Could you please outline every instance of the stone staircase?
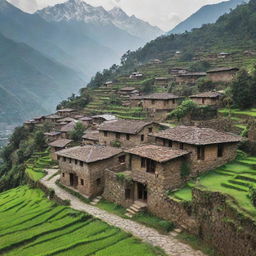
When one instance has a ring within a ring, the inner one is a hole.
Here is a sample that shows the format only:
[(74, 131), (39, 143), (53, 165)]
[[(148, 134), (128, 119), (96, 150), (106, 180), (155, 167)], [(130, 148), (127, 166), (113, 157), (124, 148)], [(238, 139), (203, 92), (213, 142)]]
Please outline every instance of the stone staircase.
[(102, 196), (97, 196), (97, 197), (93, 199), (90, 203), (92, 205), (97, 205), (100, 200), (102, 199)]
[(125, 215), (126, 216), (130, 218), (132, 218), (132, 217), (140, 212), (142, 212), (146, 210), (147, 206), (147, 204), (143, 202), (139, 201), (135, 201), (134, 204), (129, 207), (126, 212)]

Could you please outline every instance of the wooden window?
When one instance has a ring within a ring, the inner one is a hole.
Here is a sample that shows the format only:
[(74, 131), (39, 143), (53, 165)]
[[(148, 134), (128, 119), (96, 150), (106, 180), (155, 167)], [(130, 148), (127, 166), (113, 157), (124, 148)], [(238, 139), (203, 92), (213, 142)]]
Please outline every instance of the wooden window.
[(120, 133), (116, 133), (116, 139), (120, 139)]
[(164, 100), (164, 106), (167, 106), (168, 105), (168, 101), (166, 100)]
[(79, 160), (75, 160), (75, 165), (77, 165), (78, 161)]
[(202, 104), (205, 104), (205, 100), (206, 99), (202, 98)]
[(180, 143), (180, 149), (183, 150), (184, 148), (184, 143)]
[(65, 173), (62, 173), (62, 177), (65, 177)]
[(151, 100), (151, 104), (154, 105), (155, 104), (155, 100)]
[(144, 168), (146, 167), (146, 159), (145, 158), (141, 158), (141, 167)]
[(80, 179), (80, 182), (83, 187), (84, 184), (84, 180), (82, 179)]
[(70, 157), (69, 162), (70, 163), (72, 163), (72, 159)]
[(108, 132), (106, 131), (104, 131), (104, 137), (107, 137), (108, 136)]
[(223, 153), (224, 149), (223, 144), (218, 144), (217, 157), (223, 157)]
[(155, 161), (151, 160), (152, 159), (147, 159), (146, 162), (146, 172), (153, 173), (155, 173), (156, 165)]
[(141, 141), (144, 141), (144, 135), (141, 135)]
[(125, 189), (125, 199), (131, 199), (131, 189)]
[(149, 129), (148, 127), (148, 132), (151, 133), (153, 132), (153, 128), (151, 126)]
[(171, 140), (168, 141), (168, 146), (171, 147), (173, 146), (173, 144)]
[(130, 134), (126, 134), (126, 139), (129, 140), (130, 140)]
[(83, 163), (84, 162), (80, 161), (80, 166), (83, 167)]
[(97, 186), (99, 186), (101, 183), (101, 178), (98, 178), (96, 181)]
[(124, 155), (123, 155), (119, 157), (119, 163), (125, 163), (126, 156)]
[(57, 159), (58, 160), (62, 159), (61, 158), (58, 154)]
[(63, 157), (63, 161), (66, 162), (66, 157)]
[(172, 104), (175, 104), (175, 99), (172, 99)]
[(205, 147), (203, 146), (198, 146), (197, 149), (197, 159), (200, 160), (204, 160), (205, 158)]
[(166, 146), (167, 140), (165, 139), (163, 139), (163, 146)]

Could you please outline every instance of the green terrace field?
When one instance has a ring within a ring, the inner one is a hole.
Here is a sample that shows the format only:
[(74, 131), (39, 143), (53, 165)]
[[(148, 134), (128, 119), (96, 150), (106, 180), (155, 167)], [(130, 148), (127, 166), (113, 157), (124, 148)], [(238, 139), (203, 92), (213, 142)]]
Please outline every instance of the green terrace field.
[(46, 173), (45, 173), (44, 169), (47, 168), (49, 168), (55, 165), (55, 163), (51, 158), (48, 151), (44, 151), (46, 152), (40, 152), (34, 153), (30, 159), (26, 162), (26, 165), (27, 167), (25, 171), (28, 176), (34, 181), (37, 181), (44, 177)]
[[(237, 160), (231, 163), (225, 165), (209, 172), (201, 176), (199, 183), (208, 190), (213, 191), (218, 191), (229, 195), (235, 199), (241, 209), (256, 219), (256, 208), (252, 204), (248, 196), (249, 189), (250, 185), (256, 183), (256, 157), (249, 157), (243, 160)], [(192, 197), (192, 188), (197, 185), (195, 181), (191, 181), (183, 188), (175, 192), (170, 193), (170, 197), (177, 200), (186, 201), (191, 201)]]
[[(240, 116), (249, 117), (256, 117), (256, 108), (252, 108), (252, 109), (247, 110), (231, 109), (231, 116), (234, 117)], [(220, 109), (219, 112), (220, 113), (225, 114), (223, 115), (228, 115), (229, 113), (229, 109), (225, 108), (224, 109)]]
[(130, 235), (124, 232), (86, 214), (71, 209), (65, 206), (59, 206), (45, 198), (43, 192), (37, 189), (32, 189), (27, 186), (23, 186), (10, 190), (0, 194), (0, 255), (11, 256), (46, 256), (59, 255), (66, 256), (70, 255), (97, 256), (132, 256), (136, 255), (145, 256), (149, 256), (164, 255), (161, 251), (141, 242)]

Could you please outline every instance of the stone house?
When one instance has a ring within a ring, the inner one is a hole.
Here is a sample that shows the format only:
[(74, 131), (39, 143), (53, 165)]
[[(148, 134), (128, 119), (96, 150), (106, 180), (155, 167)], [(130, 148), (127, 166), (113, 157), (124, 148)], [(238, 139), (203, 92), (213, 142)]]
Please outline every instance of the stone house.
[(209, 92), (205, 92), (194, 95), (191, 95), (190, 97), (196, 104), (200, 105), (204, 105), (219, 106), (221, 103), (221, 98), (222, 94), (218, 92), (211, 91)]
[(149, 122), (145, 121), (129, 120), (117, 120), (115, 121), (104, 122), (99, 128), (100, 134), (99, 139), (100, 144), (108, 145), (119, 144), (123, 147), (131, 147), (142, 144), (148, 142), (148, 134), (155, 132), (159, 130), (160, 125), (156, 123), (151, 121)]
[(149, 61), (149, 64), (160, 64), (163, 62), (161, 60), (157, 59), (153, 59)]
[(87, 132), (83, 135), (82, 140), (83, 144), (88, 145), (100, 144), (99, 143), (99, 137), (100, 135), (98, 130), (94, 130), (90, 131), (85, 131)]
[(61, 109), (57, 110), (57, 114), (63, 117), (72, 117), (77, 114), (75, 109), (69, 108), (64, 108), (66, 109)]
[[(182, 163), (188, 160), (189, 152), (180, 149), (176, 150), (161, 146), (153, 145), (142, 145), (130, 149), (126, 151), (127, 155), (127, 159), (126, 163), (127, 169), (123, 172), (119, 173), (109, 168), (106, 170), (105, 187), (103, 195), (105, 199), (112, 201), (125, 207), (128, 207), (136, 201), (141, 201), (145, 203), (149, 211), (155, 212), (155, 206), (161, 196), (167, 191), (181, 186), (184, 182), (181, 177), (181, 173)], [(125, 175), (123, 181), (119, 181), (117, 177), (121, 175)]]
[(175, 78), (176, 83), (180, 85), (185, 84), (192, 84), (192, 85), (196, 84), (197, 80), (200, 78), (206, 77), (206, 72), (186, 72), (188, 73), (178, 74)]
[(50, 123), (56, 124), (58, 121), (59, 120), (63, 118), (62, 116), (55, 114), (50, 114), (52, 115), (45, 116), (45, 120)]
[(25, 128), (29, 129), (33, 129), (37, 123), (34, 119), (29, 120), (25, 121), (23, 125), (24, 125)]
[(65, 149), (70, 146), (73, 141), (68, 139), (58, 139), (54, 141), (53, 141), (48, 144), (50, 147), (50, 153), (51, 157), (53, 160), (57, 160), (57, 157), (56, 152), (60, 151), (61, 150)]
[(104, 187), (104, 171), (106, 167), (113, 168), (123, 166), (125, 161), (125, 156), (121, 149), (116, 148), (107, 146), (95, 145), (88, 145), (86, 146), (80, 146), (62, 150), (57, 152), (57, 158), (59, 162), (60, 170), (61, 173), (60, 178), (61, 183), (65, 185), (65, 186), (69, 186), (77, 190), (81, 193), (88, 197), (94, 197), (103, 193)]
[(77, 122), (79, 121), (73, 121), (71, 122), (70, 122), (61, 127), (60, 131), (61, 133), (61, 137), (63, 138), (67, 138), (65, 139), (69, 138), (69, 133), (74, 130), (75, 127)]
[(113, 81), (108, 81), (104, 83), (103, 86), (104, 87), (111, 88), (113, 85)]
[(156, 77), (154, 83), (154, 85), (158, 87), (167, 88), (171, 79), (167, 77)]
[(110, 121), (117, 120), (116, 116), (115, 116), (111, 114), (101, 114), (103, 115), (98, 115), (92, 116), (92, 120), (93, 124), (99, 125), (100, 124), (101, 124), (106, 121)]
[(51, 131), (53, 132), (48, 132), (44, 133), (45, 139), (46, 137), (46, 142), (49, 143), (47, 142), (52, 142), (61, 138), (61, 132), (57, 131)]
[(171, 68), (168, 70), (168, 72), (169, 74), (173, 76), (176, 76), (180, 74), (184, 74), (188, 72), (189, 71), (185, 68), (175, 67)]
[(93, 120), (91, 117), (81, 117), (80, 116), (79, 121), (81, 121), (85, 127), (89, 127), (91, 124), (92, 126)]
[(218, 68), (207, 71), (207, 77), (213, 82), (231, 82), (236, 74), (239, 70), (238, 68), (232, 67), (220, 67), (222, 68)]
[(118, 93), (122, 96), (127, 96), (129, 97), (135, 95), (139, 95), (139, 92), (136, 88), (132, 87), (123, 87), (125, 88), (121, 88)]
[(152, 134), (152, 138), (156, 144), (169, 147), (173, 149), (181, 149), (190, 152), (190, 162), (191, 176), (198, 176), (200, 173), (211, 170), (235, 159), (237, 150), (238, 144), (242, 139), (240, 136), (229, 133), (221, 132), (208, 128), (200, 128), (192, 126), (177, 126), (177, 127), (168, 129), (154, 134)]
[(138, 80), (143, 79), (143, 74), (139, 72), (133, 72), (129, 77), (130, 79), (134, 79)]

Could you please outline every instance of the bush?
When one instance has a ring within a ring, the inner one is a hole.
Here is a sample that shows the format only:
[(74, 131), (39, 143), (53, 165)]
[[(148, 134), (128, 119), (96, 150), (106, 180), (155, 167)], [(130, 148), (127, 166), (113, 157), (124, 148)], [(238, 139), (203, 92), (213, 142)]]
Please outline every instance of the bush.
[(73, 131), (70, 132), (70, 135), (71, 139), (75, 141), (76, 142), (78, 142), (82, 140), (82, 137), (85, 131), (85, 127), (82, 122), (77, 122), (75, 125), (75, 126), (73, 130)]
[(182, 179), (183, 178), (188, 177), (190, 174), (190, 168), (189, 164), (185, 161), (183, 161), (181, 165), (180, 174)]
[(253, 205), (256, 207), (256, 188), (252, 186), (250, 186), (249, 193), (249, 197)]
[(120, 148), (121, 146), (121, 145), (120, 141), (113, 141), (112, 143), (111, 141), (111, 146), (114, 147)]

